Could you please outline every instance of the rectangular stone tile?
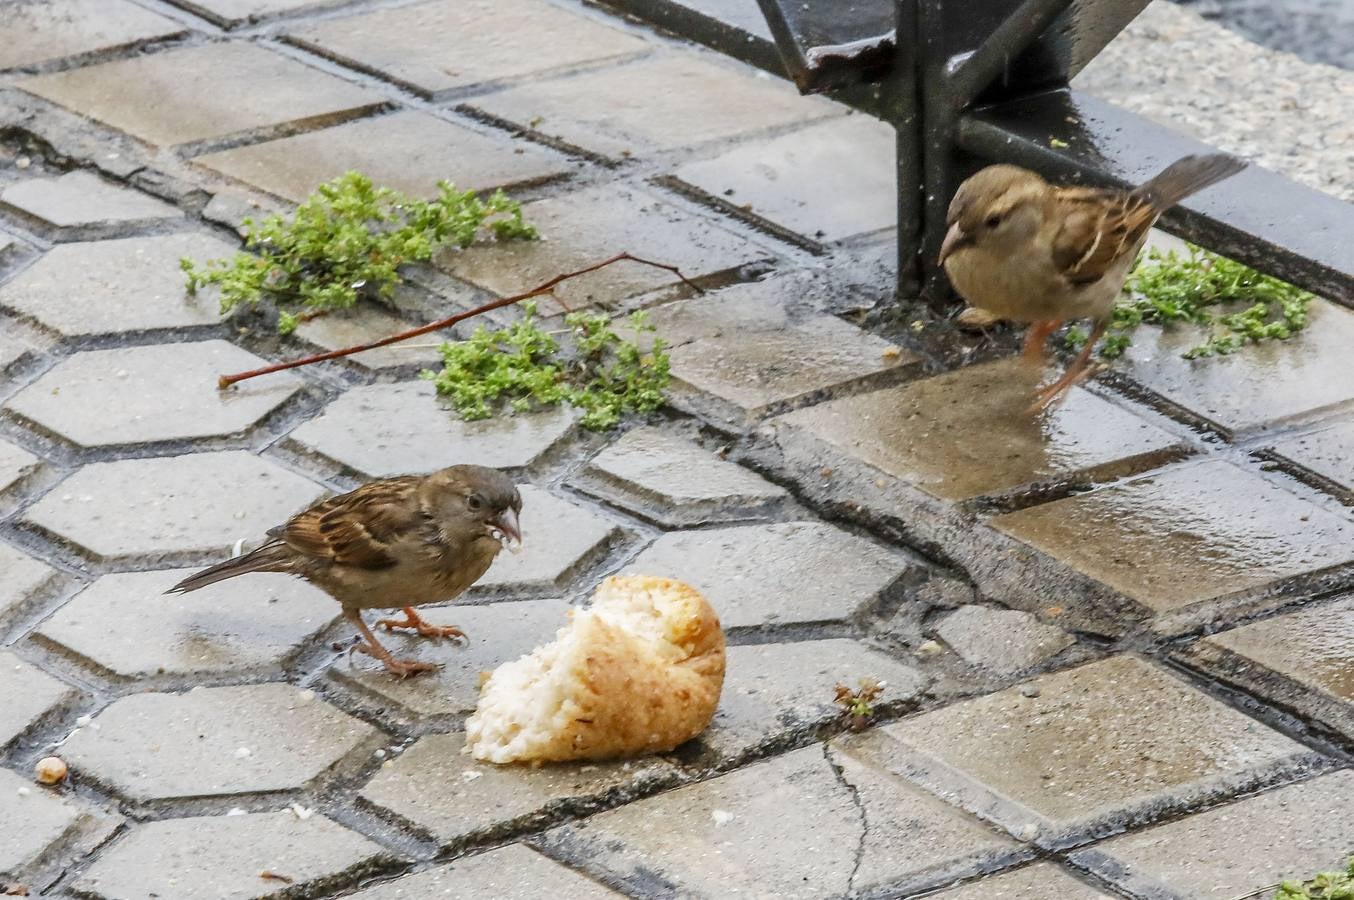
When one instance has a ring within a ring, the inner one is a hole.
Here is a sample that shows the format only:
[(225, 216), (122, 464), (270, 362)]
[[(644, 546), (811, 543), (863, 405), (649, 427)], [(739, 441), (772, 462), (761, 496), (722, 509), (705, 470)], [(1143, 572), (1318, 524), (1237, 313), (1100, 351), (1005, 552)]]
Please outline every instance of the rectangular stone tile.
[(741, 208), (784, 229), (818, 241), (832, 242), (894, 226), (898, 217), (895, 184), (896, 137), (892, 126), (866, 115), (858, 114), (816, 124), (778, 137), (746, 142), (716, 157), (684, 164), (674, 172), (676, 178), (713, 198)]
[(183, 218), (183, 213), (173, 206), (141, 192), (112, 183), (88, 171), (76, 170), (55, 178), (31, 179), (15, 183), (0, 193), (0, 207), (18, 215), (37, 230), (56, 240), (111, 236), (160, 222)]
[(636, 54), (646, 49), (646, 42), (613, 28), (539, 0), (438, 0), (323, 21), (290, 33), (291, 40), (352, 66), (380, 74), (425, 96), (437, 97), (453, 90)]
[(955, 889), (938, 893), (927, 900), (1116, 900), (1112, 895), (1101, 892), (1078, 880), (1053, 863), (1037, 863), (1009, 873), (986, 876)]
[(186, 29), (180, 24), (126, 0), (44, 0), (37, 2), (19, 2), (6, 3), (4, 13), (7, 39), (0, 47), (0, 69), (32, 65), (61, 58), (114, 49), (182, 34)]
[(1075, 643), (1075, 639), (1060, 628), (1043, 623), (1027, 612), (974, 605), (964, 605), (944, 617), (935, 628), (936, 636), (950, 647), (967, 663), (1003, 677), (1008, 677), (1041, 665)]
[(438, 194), (437, 181), (452, 181), (458, 189), (480, 191), (542, 181), (568, 172), (572, 166), (563, 158), (521, 139), (491, 138), (463, 126), (422, 112), (407, 110), (267, 142), (232, 149), (197, 157), (194, 162), (296, 203), (303, 201), (319, 185), (354, 169), (368, 175), (375, 184), (428, 199)]
[[(322, 316), (300, 323), (295, 335), (325, 351), (334, 350), (371, 342), (414, 327), (415, 323), (399, 318), (382, 305), (374, 302), (361, 302), (341, 315)], [(435, 332), (420, 339), (386, 346), (346, 357), (347, 362), (372, 370), (418, 367), (440, 369), (442, 358), (433, 342), (456, 339), (448, 332)]]
[(1328, 426), (1303, 434), (1290, 436), (1273, 444), (1269, 452), (1327, 480), (1346, 493), (1354, 491), (1354, 420), (1340, 420)]
[(1277, 789), (1160, 826), (1117, 837), (1071, 854), (1073, 860), (1136, 896), (1198, 900), (1268, 900), (1281, 880), (1303, 881), (1319, 871), (1343, 870), (1354, 843), (1354, 819), (1347, 813), (1354, 804), (1354, 773), (1345, 770)]
[(814, 745), (728, 774), (604, 812), (545, 834), (543, 842), (587, 870), (599, 872), (638, 896), (819, 898), (845, 896), (891, 896), (940, 884), (979, 868), (1018, 858), (1021, 852), (1015, 843), (986, 829), (976, 821), (858, 758), (852, 743), (839, 750), (830, 745)]
[(75, 689), (26, 662), (11, 651), (0, 649), (0, 749), (52, 711), (72, 701), (77, 695)]
[(222, 26), (233, 26), (278, 15), (302, 13), (342, 4), (346, 0), (168, 0), (174, 4)]
[(291, 122), (320, 122), (369, 109), (385, 101), (380, 95), (249, 43), (215, 43), (173, 50), (37, 77), (19, 83), (26, 90), (158, 146), (181, 144)]
[(739, 67), (715, 63), (702, 56), (690, 53), (657, 55), (635, 62), (570, 76), (535, 81), (469, 101), (472, 108), (572, 146), (614, 159), (645, 155), (824, 118), (837, 112), (838, 107), (820, 98), (801, 97), (787, 82), (758, 77)]
[(1320, 756), (1136, 657), (1121, 656), (1040, 677), (1025, 685), (953, 704), (879, 729), (895, 743), (879, 743), (872, 758), (881, 766), (900, 772), (1016, 834), (1050, 847), (1066, 846), (1098, 831), (1156, 818), (1173, 809), (1242, 790), (1319, 764)]
[(427, 869), (376, 885), (351, 895), (351, 900), (414, 900), (432, 897), (491, 898), (495, 900), (540, 900), (551, 897), (567, 900), (618, 900), (622, 896), (522, 844), (512, 844), (491, 851), (461, 858), (449, 864)]

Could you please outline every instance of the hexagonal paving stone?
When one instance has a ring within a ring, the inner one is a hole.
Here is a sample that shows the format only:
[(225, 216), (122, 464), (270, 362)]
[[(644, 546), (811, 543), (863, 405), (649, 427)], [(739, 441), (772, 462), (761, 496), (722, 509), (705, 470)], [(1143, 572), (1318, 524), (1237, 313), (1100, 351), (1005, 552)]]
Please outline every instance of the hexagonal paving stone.
[(195, 569), (156, 572), (123, 573), (103, 576), (40, 625), (37, 635), (43, 640), (97, 668), (125, 677), (156, 675), (200, 675), (233, 672), (277, 672), (303, 644), (312, 639), (340, 614), (339, 604), (317, 588), (288, 575), (260, 573), (215, 584), (188, 594), (165, 596), (163, 592)]
[(68, 703), (76, 697), (75, 689), (24, 661), (11, 651), (0, 649), (0, 748), (5, 745), (55, 709)]
[(1033, 417), (1025, 413), (1040, 373), (1009, 358), (866, 394), (837, 399), (788, 414), (776, 420), (777, 426), (799, 429), (812, 437), (934, 497), (954, 501), (1010, 491), (1035, 483), (1119, 477), (1155, 464), (1181, 447), (1181, 441), (1154, 425), (1080, 388), (1072, 389), (1064, 402), (1045, 415)]
[(535, 851), (521, 844), (512, 845), (459, 859), (449, 864), (428, 869), (379, 884), (351, 895), (351, 900), (411, 900), (415, 898), (436, 896), (493, 898), (497, 900), (535, 900), (546, 897), (567, 898), (571, 900), (619, 900), (620, 895)]
[(21, 88), (158, 146), (176, 145), (289, 122), (319, 123), (374, 108), (384, 102), (384, 97), (251, 43), (223, 42), (169, 50), (32, 78), (20, 82)]
[(861, 607), (873, 601), (909, 569), (909, 563), (901, 556), (825, 523), (797, 522), (724, 528), (665, 534), (624, 568), (626, 572), (677, 578), (689, 582), (709, 598), (726, 629), (773, 624), (840, 621), (850, 618)]
[[(380, 846), (319, 814), (300, 820), (290, 810), (249, 815), (179, 818), (143, 824), (107, 851), (71, 886), (81, 895), (107, 900), (135, 897), (210, 897), (221, 900), (246, 900), (318, 887), (390, 856)], [(283, 877), (285, 881), (263, 877), (265, 871)]]
[(1074, 638), (1056, 626), (1044, 624), (1027, 612), (970, 605), (965, 605), (946, 616), (935, 628), (936, 634), (968, 663), (1002, 676), (1013, 675), (1044, 663), (1075, 643)]
[(175, 4), (220, 25), (229, 27), (273, 16), (294, 12), (305, 12), (342, 4), (346, 0), (172, 0)]
[[(87, 351), (69, 357), (10, 399), (3, 407), (78, 445), (87, 447), (223, 436), (244, 432), (300, 389), (300, 379), (286, 372), (252, 379), (227, 391), (218, 390), (216, 379), (222, 374), (266, 366), (266, 361), (222, 339), (202, 342)], [(116, 408), (116, 417), (106, 414)]]
[(578, 483), (584, 490), (657, 521), (674, 527), (767, 513), (788, 496), (784, 489), (688, 440), (652, 427), (642, 427), (630, 431), (591, 460)]
[(573, 430), (573, 416), (563, 407), (531, 413), (466, 422), (436, 397), (434, 388), (427, 380), (355, 387), (330, 404), (322, 415), (301, 425), (290, 434), (291, 441), (368, 477), (428, 472), (456, 464), (475, 464), (506, 468), (528, 467)]
[(669, 764), (653, 759), (632, 762), (584, 765), (557, 764), (537, 768), (479, 763), (462, 753), (464, 734), (427, 735), (386, 766), (359, 792), (361, 801), (394, 814), (427, 832), (444, 845), (455, 844), (471, 836), (529, 822), (568, 802), (600, 796), (672, 776)]
[(1273, 444), (1272, 452), (1333, 483), (1346, 492), (1354, 491), (1354, 420), (1342, 420), (1328, 427), (1304, 434), (1291, 436)]
[(41, 3), (12, 3), (6, 11), (8, 38), (0, 48), (0, 69), (34, 65), (51, 60), (133, 45), (156, 39), (164, 39), (185, 32), (183, 25), (125, 0), (47, 0)]
[[(342, 314), (318, 317), (302, 323), (295, 331), (296, 336), (324, 350), (335, 350), (371, 342), (411, 328), (414, 324), (392, 314), (377, 303), (362, 303)], [(374, 371), (399, 367), (441, 368), (442, 359), (436, 348), (428, 343), (456, 339), (448, 332), (434, 332), (412, 343), (395, 344), (344, 357), (345, 361)]]
[[(735, 205), (788, 230), (823, 241), (834, 241), (895, 226), (897, 218), (894, 161), (896, 153), (895, 131), (889, 124), (858, 114), (813, 125), (775, 138), (745, 142), (714, 158), (689, 163), (675, 170), (676, 177), (713, 197)], [(849, 158), (851, 165), (839, 164)]]
[(827, 896), (896, 896), (946, 882), (973, 871), (1018, 857), (1017, 845), (905, 782), (862, 763), (845, 751), (817, 744), (738, 771), (624, 806), (548, 832), (543, 839), (555, 851), (640, 895), (649, 895), (655, 882), (674, 895), (694, 897), (761, 896), (783, 898), (819, 898)]
[[(434, 263), (452, 274), (502, 296), (524, 292), (564, 272), (572, 271), (608, 258), (623, 248), (635, 255), (678, 267), (689, 278), (711, 277), (774, 254), (764, 248), (649, 193), (616, 183), (525, 204), (524, 217), (538, 228), (543, 241), (488, 243), (462, 250), (445, 248), (434, 255)], [(552, 294), (571, 308), (616, 301), (633, 295), (678, 284), (680, 279), (669, 272), (631, 262), (623, 262), (559, 285)], [(562, 310), (558, 303), (543, 296), (539, 308), (548, 315)]]
[(1076, 879), (1053, 863), (1037, 863), (1006, 874), (986, 876), (961, 887), (934, 895), (934, 900), (1052, 900), (1116, 900), (1113, 896), (1099, 891)]
[(1322, 569), (1354, 559), (1354, 528), (1348, 521), (1225, 461), (1209, 461), (1172, 467), (1134, 481), (995, 517), (994, 526), (1159, 613), (1176, 611), (1193, 604), (1272, 584), (1288, 577)]
[(619, 530), (611, 522), (575, 504), (559, 499), (532, 485), (520, 485), (523, 504), (521, 519), (524, 547), (520, 554), (500, 553), (475, 588), (498, 591), (520, 590), (549, 591), (566, 586), (572, 577), (603, 554)]
[(29, 599), (52, 583), (57, 576), (55, 571), (43, 563), (4, 543), (0, 543), (0, 620), (19, 608)]
[(0, 493), (20, 481), (36, 470), (41, 463), (39, 458), (21, 448), (0, 439)]
[(1149, 897), (1184, 897), (1212, 900), (1271, 897), (1278, 881), (1305, 880), (1319, 871), (1343, 870), (1354, 845), (1354, 824), (1347, 813), (1354, 801), (1354, 772), (1343, 771), (1284, 787), (1153, 828), (1124, 835), (1073, 853), (1072, 859), (1136, 896)]
[(43, 231), (69, 240), (74, 231), (86, 236), (108, 234), (184, 217), (180, 210), (149, 195), (110, 182), (89, 171), (77, 170), (55, 178), (26, 180), (10, 186), (0, 193), (0, 206), (20, 214)]
[[(373, 70), (424, 95), (438, 96), (451, 90), (615, 58), (644, 51), (645, 42), (599, 22), (585, 18), (538, 0), (439, 0), (319, 22), (291, 34), (291, 40), (358, 68)], [(475, 35), (475, 40), (464, 40), (464, 35)]]
[[(493, 116), (581, 148), (613, 158), (622, 158), (740, 136), (753, 132), (822, 118), (835, 113), (836, 107), (817, 98), (799, 97), (791, 86), (709, 61), (695, 54), (655, 56), (570, 77), (534, 81), (470, 101), (470, 105)], [(708, 102), (711, 97), (721, 98), (716, 106)]]
[(204, 289), (197, 297), (187, 295), (178, 262), (184, 256), (200, 261), (234, 255), (235, 246), (200, 232), (61, 245), (50, 250), (39, 260), (0, 288), (0, 304), (70, 337), (211, 324), (221, 319), (215, 293)]
[(376, 729), (333, 708), (311, 693), (283, 683), (196, 689), (183, 694), (137, 693), (117, 699), (94, 719), (99, 727), (82, 728), (62, 746), (68, 763), (134, 801), (256, 793), (301, 788), (316, 779), (366, 739), (378, 733)]
[[(567, 602), (555, 598), (481, 605), (422, 607), (421, 614), (432, 623), (457, 625), (468, 634), (469, 643), (426, 639), (398, 632), (391, 635), (379, 630), (380, 641), (399, 659), (413, 658), (443, 666), (437, 672), (415, 678), (392, 679), (380, 664), (356, 653), (330, 670), (337, 679), (421, 716), (469, 714), (480, 699), (480, 675), (547, 642), (566, 624)], [(365, 618), (374, 623), (376, 611), (368, 611)]]
[[(0, 376), (13, 365), (37, 351), (43, 346), (44, 342), (32, 335), (18, 333), (18, 324), (11, 321), (3, 321), (0, 330)], [(0, 286), (1, 293), (4, 286)]]
[(323, 491), (318, 485), (243, 450), (151, 459), (135, 459), (87, 465), (27, 510), (24, 521), (77, 545), (96, 558), (112, 559), (226, 552), (239, 538), (254, 540), (319, 498)]
[(41, 865), (41, 858), (57, 843), (65, 844), (74, 855), (90, 851), (121, 819), (100, 813), (83, 802), (42, 787), (6, 769), (0, 769), (0, 820), (11, 824), (22, 823), (22, 827), (7, 827), (0, 830), (0, 877), (22, 873), (34, 866)]
[(1121, 656), (1036, 678), (1033, 691), (1012, 688), (945, 707), (878, 729), (893, 740), (875, 746), (874, 763), (905, 774), (995, 821), (1014, 833), (1037, 832), (1041, 844), (1056, 846), (1074, 842), (1095, 831), (1252, 786), (1318, 763), (1319, 755), (1135, 657)]

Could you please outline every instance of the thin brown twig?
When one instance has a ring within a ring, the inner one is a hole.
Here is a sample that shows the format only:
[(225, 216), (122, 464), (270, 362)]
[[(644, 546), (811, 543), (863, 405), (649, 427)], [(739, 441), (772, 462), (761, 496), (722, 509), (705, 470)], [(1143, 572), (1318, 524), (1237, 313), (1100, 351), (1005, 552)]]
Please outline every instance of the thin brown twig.
[(627, 252), (623, 252), (583, 268), (559, 275), (525, 292), (493, 301), (435, 322), (367, 343), (309, 356), (293, 361), (275, 364), (257, 369), (218, 377), (218, 387), (223, 390), (241, 381), (318, 362), (339, 358), (385, 346), (449, 327), (464, 320), (547, 293), (564, 281), (593, 272), (621, 261), (632, 261), (671, 272), (685, 284), (700, 294), (702, 289), (685, 276), (677, 267), (635, 256)]

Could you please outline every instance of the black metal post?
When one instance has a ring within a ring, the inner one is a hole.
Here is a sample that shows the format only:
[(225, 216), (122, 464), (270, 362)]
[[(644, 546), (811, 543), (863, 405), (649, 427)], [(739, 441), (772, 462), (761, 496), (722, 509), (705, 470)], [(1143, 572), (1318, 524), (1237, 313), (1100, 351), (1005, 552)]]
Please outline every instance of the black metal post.
[(922, 124), (917, 46), (917, 0), (895, 0), (896, 17), (897, 57), (892, 75), (887, 120), (893, 124), (896, 134), (896, 173), (898, 262), (897, 295), (900, 299), (914, 300), (921, 296), (922, 286), (921, 258), (923, 238), (925, 176), (923, 169)]

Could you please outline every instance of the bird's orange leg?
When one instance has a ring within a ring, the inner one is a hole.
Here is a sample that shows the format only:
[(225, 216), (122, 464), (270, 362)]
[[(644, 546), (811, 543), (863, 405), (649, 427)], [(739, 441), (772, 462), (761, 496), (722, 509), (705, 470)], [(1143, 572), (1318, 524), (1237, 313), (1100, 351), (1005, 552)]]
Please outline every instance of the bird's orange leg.
[(419, 636), (427, 638), (441, 638), (446, 637), (469, 638), (462, 630), (455, 626), (439, 626), (428, 623), (419, 616), (413, 607), (407, 606), (402, 610), (406, 618), (402, 621), (394, 619), (384, 619), (378, 620), (377, 625), (384, 628), (388, 631), (398, 628), (415, 630)]
[(1046, 348), (1046, 342), (1049, 335), (1058, 328), (1061, 322), (1057, 320), (1034, 321), (1028, 328), (1023, 346), (1022, 353), (1025, 360), (1043, 366), (1047, 359)]
[(1029, 409), (1030, 413), (1036, 413), (1048, 408), (1060, 400), (1070, 388), (1087, 378), (1093, 370), (1089, 363), (1094, 347), (1107, 329), (1108, 319), (1095, 324), (1083, 348), (1061, 377), (1038, 394), (1035, 401)]
[(393, 657), (388, 650), (381, 645), (362, 618), (358, 610), (345, 608), (343, 612), (345, 618), (356, 627), (365, 642), (357, 645), (354, 649), (371, 656), (381, 661), (389, 672), (401, 678), (438, 669), (439, 665), (413, 660), (400, 660)]

